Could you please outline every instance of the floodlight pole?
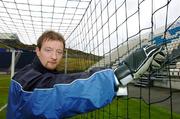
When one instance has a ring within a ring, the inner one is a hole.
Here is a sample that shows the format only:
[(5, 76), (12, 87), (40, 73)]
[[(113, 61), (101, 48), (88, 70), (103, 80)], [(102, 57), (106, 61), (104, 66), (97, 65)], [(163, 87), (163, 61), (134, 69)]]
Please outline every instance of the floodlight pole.
[(11, 79), (14, 75), (15, 69), (15, 50), (13, 49), (10, 51), (12, 52), (11, 65)]

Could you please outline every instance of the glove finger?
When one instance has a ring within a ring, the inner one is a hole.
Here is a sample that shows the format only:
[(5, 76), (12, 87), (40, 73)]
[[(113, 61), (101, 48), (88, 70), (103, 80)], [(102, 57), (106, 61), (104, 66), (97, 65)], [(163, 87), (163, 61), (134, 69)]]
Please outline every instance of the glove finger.
[(160, 52), (156, 54), (154, 58), (156, 60), (161, 61), (165, 60), (165, 54), (162, 52)]
[(151, 67), (153, 68), (151, 69), (159, 69), (161, 67), (160, 62), (159, 62), (155, 60), (153, 60), (152, 63)]
[(163, 62), (165, 61), (166, 57), (165, 53), (166, 53), (163, 47), (159, 47), (153, 46), (156, 52), (154, 52), (154, 56), (152, 61), (151, 63), (151, 67), (152, 71), (154, 69), (160, 69)]
[(152, 69), (160, 69), (160, 68), (165, 60), (166, 58), (165, 54), (162, 52), (160, 52), (155, 55), (151, 65)]

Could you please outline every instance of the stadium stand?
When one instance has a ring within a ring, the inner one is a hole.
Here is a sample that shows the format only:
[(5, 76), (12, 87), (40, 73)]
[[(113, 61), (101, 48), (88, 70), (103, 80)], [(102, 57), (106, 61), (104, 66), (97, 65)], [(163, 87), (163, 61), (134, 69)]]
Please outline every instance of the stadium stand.
[[(139, 42), (139, 38), (135, 38), (133, 39), (128, 41), (128, 42), (129, 43), (125, 42), (119, 45), (118, 51), (116, 50), (110, 53), (107, 53), (104, 57), (103, 59), (102, 59), (90, 68), (89, 69), (94, 68), (92, 67), (105, 66), (110, 67), (113, 69), (117, 67), (118, 63), (124, 59), (128, 54), (140, 47)], [(169, 55), (170, 59), (179, 55), (180, 49), (180, 41), (179, 37), (180, 31), (180, 27), (179, 25), (171, 28), (167, 31), (166, 37), (165, 38), (162, 32), (157, 34), (153, 37), (152, 42), (157, 45), (160, 45), (165, 43), (167, 44), (167, 48)], [(154, 81), (158, 81), (162, 82), (168, 78), (168, 73), (170, 70), (170, 75), (176, 78), (179, 78), (180, 76), (180, 68), (175, 66), (179, 66), (179, 62), (176, 60), (172, 62), (171, 61), (170, 66), (174, 68), (169, 69), (164, 69), (159, 72), (157, 71), (149, 80), (148, 76), (149, 74), (148, 72), (144, 75), (140, 78), (142, 79), (133, 82), (135, 86), (141, 86), (145, 87), (152, 86), (154, 85)], [(151, 43), (151, 41), (149, 39), (149, 34), (144, 34), (142, 35), (141, 46), (143, 46)], [(120, 57), (117, 57), (118, 56)]]
[[(22, 68), (28, 64), (30, 64), (33, 60), (35, 56), (35, 53), (33, 52), (16, 52), (15, 65), (16, 63), (15, 67), (15, 71), (17, 71)], [(2, 51), (1, 49), (0, 54), (0, 63), (1, 61), (0, 66), (0, 71), (1, 73), (3, 72), (7, 72), (5, 73), (9, 72), (11, 64), (12, 53), (10, 52), (5, 52), (4, 50)]]
[(17, 60), (16, 63), (15, 67), (15, 71), (17, 71), (27, 65), (31, 63), (32, 63), (33, 60), (35, 56), (35, 52), (22, 52), (17, 55), (19, 56), (15, 55), (17, 56), (16, 59)]
[(0, 72), (8, 72), (9, 68), (11, 64), (11, 52), (0, 52), (0, 63), (1, 61), (0, 66)]
[(180, 34), (180, 26), (179, 26), (172, 28), (168, 30), (167, 29), (166, 36), (165, 38), (163, 33), (162, 33), (155, 36), (154, 39), (153, 38), (155, 44), (160, 45), (166, 43), (170, 43), (179, 38)]
[[(147, 75), (142, 77), (141, 80), (135, 82), (134, 85), (137, 86), (141, 86), (145, 87), (157, 85), (156, 86), (162, 85), (163, 83), (168, 84), (168, 80), (169, 74), (170, 74), (172, 81), (173, 79), (172, 83), (173, 85), (173, 81), (177, 83), (177, 82), (180, 78), (180, 52), (179, 54), (180, 50), (180, 41), (179, 39), (175, 39), (172, 43), (168, 44), (168, 50), (169, 54), (167, 60), (170, 60), (166, 62), (169, 63), (169, 67), (165, 68), (160, 71), (158, 71), (149, 78), (148, 77), (149, 74), (147, 72)], [(165, 87), (167, 86), (162, 86)], [(176, 88), (175, 86), (174, 88)]]
[(180, 30), (180, 26), (173, 28), (167, 31), (172, 35), (176, 35)]
[(6, 49), (4, 48), (0, 48), (0, 54), (2, 52), (6, 52)]

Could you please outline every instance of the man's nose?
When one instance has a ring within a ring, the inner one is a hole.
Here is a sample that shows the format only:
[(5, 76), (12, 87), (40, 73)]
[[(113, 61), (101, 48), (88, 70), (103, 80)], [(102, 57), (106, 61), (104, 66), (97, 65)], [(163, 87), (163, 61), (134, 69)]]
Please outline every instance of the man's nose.
[(53, 52), (51, 56), (53, 59), (57, 59), (57, 53), (55, 52)]

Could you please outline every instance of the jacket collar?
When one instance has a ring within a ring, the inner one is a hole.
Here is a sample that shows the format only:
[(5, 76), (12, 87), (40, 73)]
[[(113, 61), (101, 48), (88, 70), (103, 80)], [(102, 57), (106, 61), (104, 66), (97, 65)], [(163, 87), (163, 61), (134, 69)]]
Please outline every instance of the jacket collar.
[(50, 70), (44, 67), (40, 61), (38, 57), (39, 56), (35, 56), (35, 57), (32, 64), (33, 68), (41, 73), (57, 73), (57, 70)]

